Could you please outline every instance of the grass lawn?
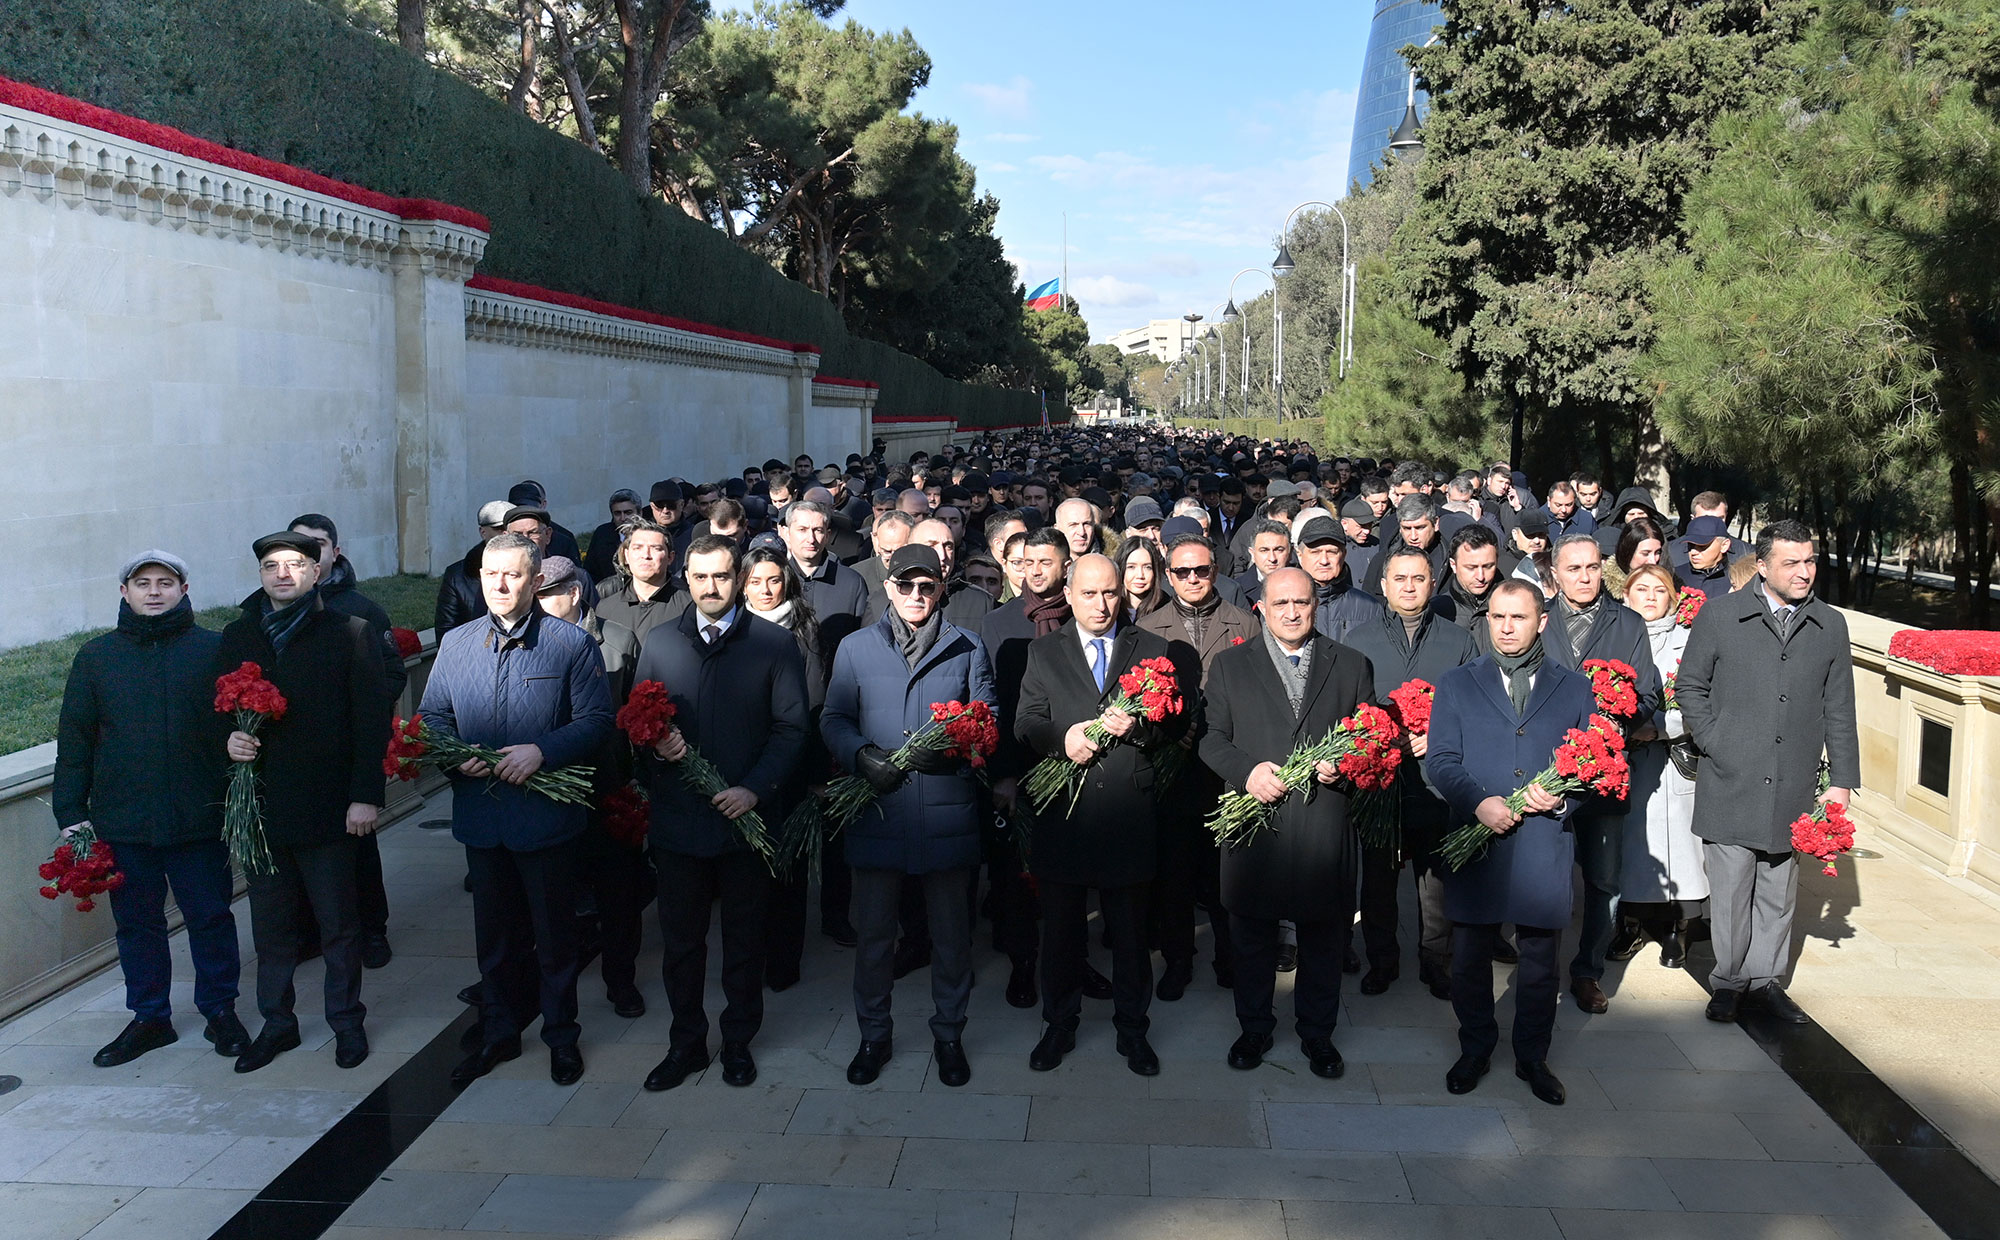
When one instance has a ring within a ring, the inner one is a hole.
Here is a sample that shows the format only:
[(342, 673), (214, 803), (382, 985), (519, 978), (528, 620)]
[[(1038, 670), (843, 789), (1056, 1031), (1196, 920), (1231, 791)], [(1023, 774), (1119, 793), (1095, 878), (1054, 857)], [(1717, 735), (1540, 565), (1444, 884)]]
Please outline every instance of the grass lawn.
[[(9, 753), (54, 740), (64, 685), (76, 652), (88, 641), (108, 629), (95, 629), (32, 645), (0, 651), (0, 753)], [(421, 630), (430, 628), (437, 591), (437, 579), (417, 574), (399, 574), (362, 581), (360, 590), (387, 610), (394, 625)], [(205, 609), (197, 614), (198, 624), (218, 631), (241, 613), (235, 605)]]

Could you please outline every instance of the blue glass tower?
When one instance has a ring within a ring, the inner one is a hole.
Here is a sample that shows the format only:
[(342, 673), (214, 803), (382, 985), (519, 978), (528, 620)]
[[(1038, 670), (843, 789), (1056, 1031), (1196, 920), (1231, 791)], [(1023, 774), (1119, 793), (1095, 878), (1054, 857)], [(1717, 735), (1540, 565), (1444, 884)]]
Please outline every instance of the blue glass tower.
[[(1372, 178), (1370, 168), (1384, 159), (1390, 138), (1403, 117), (1407, 106), (1408, 66), (1399, 52), (1407, 45), (1422, 45), (1444, 20), (1443, 4), (1424, 0), (1377, 0), (1365, 55), (1352, 138), (1348, 178), (1351, 186), (1366, 187)], [(1425, 109), (1427, 98), (1420, 90), (1416, 99), (1420, 114)]]

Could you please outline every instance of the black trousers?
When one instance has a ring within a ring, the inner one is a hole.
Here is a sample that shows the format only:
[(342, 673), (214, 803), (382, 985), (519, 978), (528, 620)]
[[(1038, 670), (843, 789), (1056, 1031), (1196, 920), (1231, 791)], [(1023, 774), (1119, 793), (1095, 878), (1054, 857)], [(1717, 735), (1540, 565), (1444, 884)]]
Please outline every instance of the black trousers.
[(1163, 813), (1160, 826), (1158, 871), (1151, 888), (1148, 940), (1168, 962), (1191, 961), (1196, 955), (1196, 913), (1206, 914), (1210, 925), (1216, 962), (1227, 963), (1234, 960), (1230, 919), (1220, 900), (1220, 851), (1198, 816)]
[(1038, 925), (1039, 905), (1034, 883), (1022, 866), (1018, 847), (1012, 839), (996, 839), (988, 841), (987, 854), (994, 950), (1006, 956), (1016, 967), (1035, 963), (1041, 934)]
[(466, 846), (467, 863), (472, 882), (475, 940), (482, 980), (481, 1022), (485, 1043), (490, 1046), (516, 1038), (538, 1010), (542, 1020), (541, 1039), (551, 1048), (576, 1046), (579, 1036), (577, 986), (580, 961), (577, 928), (577, 842), (573, 840), (548, 848), (530, 851)]
[(658, 875), (659, 914), (664, 944), (663, 973), (671, 1013), (670, 1042), (675, 1050), (705, 1053), (709, 1026), (704, 1000), (711, 909), (719, 899), (722, 961), (721, 980), (726, 1002), (718, 1023), (723, 1043), (748, 1043), (761, 1027), (765, 968), (765, 923), (772, 876), (758, 855), (747, 851), (700, 857), (655, 848), (654, 860)]
[(257, 1005), (267, 1025), (296, 1027), (292, 981), (298, 959), (302, 917), (309, 915), (316, 921), (324, 967), (324, 1008), (328, 1024), (335, 1032), (362, 1028), (366, 1010), (359, 998), (362, 972), (359, 916), (356, 908), (354, 837), (345, 835), (329, 843), (301, 848), (271, 845), (274, 873), (248, 876), (253, 942), (257, 955)]
[(1444, 916), (1442, 879), (1430, 855), (1404, 862), (1397, 851), (1368, 847), (1363, 850), (1359, 907), (1367, 960), (1372, 967), (1394, 969), (1400, 962), (1398, 889), (1404, 869), (1409, 871), (1418, 900), (1419, 953), (1439, 965), (1447, 963), (1451, 950), (1452, 923)]
[[(1352, 915), (1332, 919), (1294, 922), (1299, 962), (1294, 977), (1295, 1032), (1303, 1039), (1332, 1036), (1338, 1019), (1344, 959), (1352, 937)], [(1234, 996), (1239, 1025), (1245, 1033), (1270, 1035), (1276, 1030), (1275, 998), (1278, 954), (1281, 941), (1280, 921), (1231, 916), (1236, 957)]]
[(956, 1041), (962, 1036), (972, 982), (970, 902), (965, 896), (973, 869), (960, 867), (911, 877), (896, 870), (861, 869), (853, 870), (853, 917), (858, 939), (853, 990), (861, 1039), (880, 1042), (893, 1037), (892, 1004), (895, 953), (899, 921), (907, 935), (910, 927), (902, 918), (903, 893), (908, 882), (915, 882), (924, 896), (925, 922), (932, 951), (930, 970), (934, 1011), (929, 1025), (935, 1040)]
[[(355, 892), (360, 933), (365, 936), (386, 936), (388, 908), (377, 832), (354, 838)], [(310, 908), (301, 908), (299, 916), (298, 946), (302, 955), (321, 941), (320, 931)]]
[[(1515, 1014), (1512, 1032), (1512, 1045), (1517, 1062), (1541, 1062), (1548, 1057), (1559, 997), (1559, 954), (1562, 931), (1517, 925), (1516, 942), (1520, 957), (1515, 976)], [(1493, 989), (1492, 948), (1500, 930), (1497, 924), (1458, 924), (1453, 929), (1451, 986), (1453, 1007), (1458, 1020), (1462, 1054), (1489, 1057), (1497, 1046), (1499, 1034)]]
[[(1087, 901), (1090, 887), (1038, 878), (1042, 926), (1041, 962), (1044, 1019), (1051, 1025), (1075, 1030), (1079, 1022), (1088, 950)], [(1111, 944), (1114, 1013), (1113, 1024), (1120, 1034), (1142, 1037), (1148, 1030), (1153, 981), (1151, 955), (1144, 939), (1149, 882), (1129, 886), (1097, 889), (1100, 909)]]
[(642, 944), (644, 908), (655, 895), (655, 882), (647, 853), (616, 842), (595, 823), (581, 840), (577, 862), (597, 906), (600, 973), (607, 990), (622, 990), (636, 986), (636, 960)]

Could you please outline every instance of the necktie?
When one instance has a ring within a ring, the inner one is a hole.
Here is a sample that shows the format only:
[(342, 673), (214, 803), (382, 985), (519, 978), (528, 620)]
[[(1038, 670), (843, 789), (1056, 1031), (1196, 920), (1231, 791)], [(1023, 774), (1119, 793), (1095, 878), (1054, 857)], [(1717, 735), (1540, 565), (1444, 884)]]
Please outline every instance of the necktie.
[(1301, 656), (1298, 654), (1287, 654), (1287, 658), (1291, 666), (1296, 670), (1300, 665)]
[(705, 626), (703, 630), (706, 641), (712, 645), (718, 640), (720, 632), (719, 626), (711, 623)]
[(1787, 637), (1796, 612), (1796, 605), (1781, 607), (1777, 613), (1778, 629), (1781, 637)]
[(1090, 643), (1092, 653), (1091, 660), (1091, 670), (1098, 689), (1102, 692), (1105, 686), (1107, 666), (1104, 639), (1098, 638)]

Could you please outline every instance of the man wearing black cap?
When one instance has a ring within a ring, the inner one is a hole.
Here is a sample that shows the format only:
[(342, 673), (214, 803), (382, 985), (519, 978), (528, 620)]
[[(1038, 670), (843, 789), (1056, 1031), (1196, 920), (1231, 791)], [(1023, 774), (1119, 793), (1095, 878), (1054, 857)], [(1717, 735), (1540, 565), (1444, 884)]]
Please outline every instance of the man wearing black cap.
[(308, 535), (289, 531), (263, 536), (252, 545), (262, 583), (222, 635), (213, 672), (219, 676), (254, 661), (287, 701), (287, 710), (256, 737), (230, 728), (228, 715), (215, 714), (230, 761), (258, 761), (264, 834), (272, 869), (248, 873), (253, 937), (259, 959), (257, 989), (263, 1028), (235, 1064), (238, 1072), (254, 1071), (301, 1044), (291, 985), (298, 956), (298, 923), (302, 900), (318, 924), (325, 975), (324, 1015), (336, 1038), (336, 1065), (357, 1067), (368, 1055), (360, 990), (362, 969), (354, 851), (357, 838), (373, 833), (384, 797), (382, 762), (390, 730), (380, 641), (363, 620), (326, 609), (318, 591), (320, 544)]
[(1340, 509), (1340, 524), (1347, 539), (1349, 567), (1351, 571), (1367, 571), (1380, 548), (1374, 539), (1379, 518), (1375, 508), (1367, 499), (1357, 497), (1346, 501)]
[(465, 555), (447, 566), (440, 579), (433, 624), (438, 640), (452, 629), (482, 616), (484, 605), (479, 582), (481, 559), (485, 542), (505, 531), (506, 515), (514, 506), (503, 500), (494, 500), (483, 504), (478, 510), (476, 520), (481, 541), (470, 548)]
[(525, 480), (510, 488), (508, 498), (510, 503), (518, 507), (540, 510), (548, 521), (549, 533), (545, 554), (562, 556), (573, 561), (581, 561), (582, 555), (578, 542), (573, 533), (554, 521), (550, 515), (546, 489), (536, 480)]
[(670, 540), (676, 542), (676, 552), (680, 550), (679, 537), (683, 531), (681, 527), (686, 508), (688, 497), (679, 483), (671, 479), (654, 482), (650, 489), (648, 506), (646, 514), (652, 521), (668, 531)]
[(1540, 508), (1530, 508), (1516, 513), (1500, 556), (1500, 566), (1504, 577), (1520, 580), (1546, 591), (1542, 572), (1551, 540), (1547, 516)]
[(1347, 546), (1344, 534), (1329, 516), (1315, 516), (1305, 519), (1299, 527), (1297, 550), (1299, 563), (1313, 583), (1315, 594), (1315, 622), (1318, 632), (1336, 642), (1344, 642), (1350, 629), (1377, 620), (1383, 610), (1379, 599), (1356, 586), (1345, 561)]
[(1689, 521), (1686, 536), (1669, 543), (1671, 569), (1682, 586), (1700, 589), (1713, 599), (1729, 591), (1729, 565), (1749, 552), (1748, 547), (1738, 548), (1728, 534), (1725, 518), (1701, 514)]
[(195, 975), (194, 1004), (208, 1022), (203, 1034), (223, 1056), (241, 1056), (251, 1040), (235, 1012), (240, 966), (228, 854), (220, 838), (224, 778), (221, 754), (212, 742), (213, 683), (219, 635), (196, 625), (187, 592), (187, 565), (170, 551), (148, 550), (129, 560), (122, 570), (117, 628), (84, 644), (72, 663), (62, 700), (51, 801), (63, 835), (85, 826), (113, 847), (125, 882), (108, 894), (132, 1022), (92, 1060), (98, 1067), (115, 1067), (177, 1040), (170, 999), (172, 965), (165, 911), (169, 889), (184, 918)]

